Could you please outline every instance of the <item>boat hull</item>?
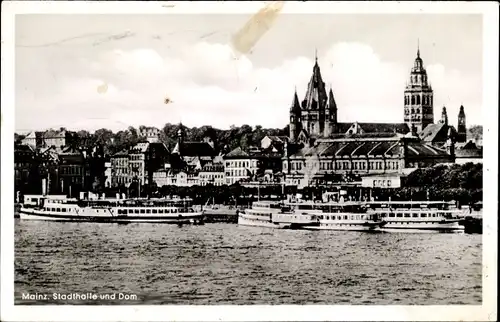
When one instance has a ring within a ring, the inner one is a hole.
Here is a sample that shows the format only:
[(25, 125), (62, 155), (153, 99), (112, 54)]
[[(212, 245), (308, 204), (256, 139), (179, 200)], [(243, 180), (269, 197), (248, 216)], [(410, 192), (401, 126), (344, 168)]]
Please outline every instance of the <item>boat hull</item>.
[(383, 222), (369, 222), (359, 223), (349, 222), (343, 223), (323, 221), (320, 220), (319, 225), (304, 226), (300, 229), (313, 230), (331, 230), (354, 231), (380, 231), (384, 224)]
[(25, 220), (61, 221), (68, 222), (90, 222), (113, 223), (155, 223), (178, 224), (199, 224), (203, 223), (204, 215), (203, 213), (187, 213), (174, 216), (136, 216), (114, 215), (116, 216), (108, 215), (83, 215), (58, 213), (38, 210), (34, 209), (21, 209), (20, 214), (20, 219)]
[(450, 232), (464, 232), (465, 228), (458, 220), (456, 221), (449, 221), (440, 223), (432, 222), (426, 222), (392, 221), (394, 222), (388, 221), (382, 229), (383, 231), (392, 232)]
[(287, 228), (288, 225), (284, 225), (277, 223), (269, 221), (250, 218), (240, 215), (238, 217), (238, 225), (247, 226), (264, 227), (269, 228), (273, 228), (282, 229)]

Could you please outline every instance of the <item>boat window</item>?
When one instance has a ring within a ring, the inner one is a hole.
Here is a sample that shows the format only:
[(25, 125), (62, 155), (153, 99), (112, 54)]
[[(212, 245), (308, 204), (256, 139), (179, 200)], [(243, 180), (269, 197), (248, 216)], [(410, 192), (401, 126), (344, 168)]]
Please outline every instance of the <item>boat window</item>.
[(347, 220), (348, 218), (348, 216), (346, 215), (344, 215), (344, 219)]
[(120, 214), (122, 214), (122, 210), (120, 209), (118, 209), (117, 213)]
[(66, 212), (66, 208), (62, 208), (62, 210), (61, 208), (62, 212)]
[(393, 218), (394, 216), (395, 218), (395, 214), (393, 213), (389, 214), (389, 217)]
[(139, 214), (139, 209), (134, 209), (134, 213), (137, 214)]
[(406, 214), (404, 214), (405, 219), (406, 218), (409, 218), (410, 216), (410, 214), (408, 213)]
[(151, 209), (146, 209), (146, 213), (149, 214), (151, 214)]
[(399, 212), (396, 216), (396, 217), (401, 218), (402, 216), (401, 212), (400, 214)]
[(421, 216), (422, 217), (427, 217), (427, 214), (426, 213), (422, 213)]
[(140, 209), (140, 213), (143, 214), (145, 214), (145, 209)]
[(412, 216), (413, 218), (417, 218), (418, 217), (418, 213), (414, 213)]
[(159, 213), (158, 212), (158, 210), (156, 209), (152, 209), (152, 213), (155, 214)]

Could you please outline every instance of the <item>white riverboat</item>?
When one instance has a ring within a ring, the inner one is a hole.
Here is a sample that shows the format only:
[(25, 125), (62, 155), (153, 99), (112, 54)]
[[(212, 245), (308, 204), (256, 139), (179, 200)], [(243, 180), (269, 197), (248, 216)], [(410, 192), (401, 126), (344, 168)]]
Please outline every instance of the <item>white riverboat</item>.
[(294, 202), (286, 204), (292, 207), (294, 214), (305, 215), (311, 216), (310, 223), (301, 225), (298, 229), (317, 230), (340, 230), (363, 231), (376, 231), (381, 229), (386, 223), (376, 214), (367, 213), (366, 209), (361, 203), (355, 202), (310, 202)]
[(463, 232), (465, 227), (461, 223), (463, 215), (463, 211), (456, 208), (453, 203), (437, 201), (380, 201), (376, 202), (366, 202), (367, 209), (368, 213), (377, 215), (387, 223), (383, 228), (384, 231), (405, 231), (409, 232), (414, 231), (443, 232)]
[(246, 226), (255, 226), (273, 228), (282, 228), (280, 224), (273, 222), (273, 214), (281, 213), (282, 209), (282, 203), (279, 201), (256, 201), (252, 203), (252, 207), (238, 212), (238, 224)]
[(142, 222), (147, 223), (197, 224), (203, 224), (204, 220), (204, 213), (195, 211), (192, 206), (192, 201), (189, 199), (111, 199), (89, 200), (82, 200), (62, 198), (40, 197), (28, 203), (23, 204), (20, 210), (20, 219), (25, 220), (77, 221), (124, 223)]

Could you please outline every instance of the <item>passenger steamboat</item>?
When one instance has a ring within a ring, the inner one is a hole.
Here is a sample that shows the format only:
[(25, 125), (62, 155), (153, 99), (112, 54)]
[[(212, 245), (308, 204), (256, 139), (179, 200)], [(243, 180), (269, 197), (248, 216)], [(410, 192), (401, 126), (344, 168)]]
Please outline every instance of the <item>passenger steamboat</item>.
[(378, 216), (383, 219), (386, 223), (383, 229), (385, 231), (407, 231), (452, 232), (464, 232), (464, 226), (460, 222), (464, 213), (458, 209), (451, 202), (431, 201), (376, 201), (374, 202), (366, 202), (367, 212)]
[(366, 208), (361, 204), (357, 202), (292, 202), (287, 204), (293, 209), (294, 214), (309, 215), (313, 217), (309, 224), (303, 224), (299, 229), (318, 230), (340, 230), (363, 231), (371, 231), (380, 230), (386, 223), (376, 214), (367, 213)]
[(20, 218), (27, 220), (76, 221), (130, 223), (138, 222), (145, 223), (199, 224), (204, 224), (204, 213), (195, 211), (192, 206), (192, 201), (189, 199), (115, 199), (81, 200), (66, 198), (54, 198), (48, 197), (40, 197), (23, 204), (20, 210)]
[(366, 213), (366, 209), (362, 207), (359, 203), (319, 203), (299, 201), (297, 202), (284, 202), (259, 201), (253, 203), (251, 208), (239, 214), (238, 220), (238, 224), (243, 225), (266, 227), (272, 228), (287, 229), (320, 230), (345, 230), (368, 231), (377, 230), (385, 224), (377, 215)]
[(238, 212), (238, 225), (251, 226), (255, 226), (273, 228), (282, 228), (281, 224), (273, 222), (273, 214), (281, 213), (282, 209), (282, 203), (279, 201), (256, 201), (252, 203), (252, 207)]

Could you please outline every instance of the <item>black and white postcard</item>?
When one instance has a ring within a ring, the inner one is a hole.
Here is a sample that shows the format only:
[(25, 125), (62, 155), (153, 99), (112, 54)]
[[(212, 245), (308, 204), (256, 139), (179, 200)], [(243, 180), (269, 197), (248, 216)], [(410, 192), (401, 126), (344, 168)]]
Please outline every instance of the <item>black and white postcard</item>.
[(2, 321), (369, 321), (492, 321), (497, 319), (497, 264), (498, 4), (491, 2), (124, 2), (8, 1), (2, 3), (2, 151), (1, 172)]

